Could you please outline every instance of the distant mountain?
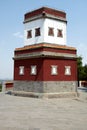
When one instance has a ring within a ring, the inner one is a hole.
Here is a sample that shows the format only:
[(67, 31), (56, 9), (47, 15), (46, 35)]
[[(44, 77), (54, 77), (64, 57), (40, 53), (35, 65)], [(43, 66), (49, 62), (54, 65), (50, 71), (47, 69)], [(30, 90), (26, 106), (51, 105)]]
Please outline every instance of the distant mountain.
[(7, 81), (13, 81), (13, 79), (0, 79), (0, 84)]

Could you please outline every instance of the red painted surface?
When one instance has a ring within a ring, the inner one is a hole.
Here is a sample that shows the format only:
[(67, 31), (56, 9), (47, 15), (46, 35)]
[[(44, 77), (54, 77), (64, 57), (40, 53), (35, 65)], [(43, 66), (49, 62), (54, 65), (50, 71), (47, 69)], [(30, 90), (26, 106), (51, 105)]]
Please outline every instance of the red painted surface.
[[(64, 60), (60, 59), (45, 59), (44, 62), (44, 80), (47, 81), (76, 81), (77, 79), (77, 61), (75, 60), (71, 60), (65, 59), (67, 60), (62, 59)], [(51, 65), (57, 65), (58, 67), (58, 75), (51, 75)], [(65, 66), (71, 66), (71, 75), (65, 75)]]
[(58, 48), (60, 49), (57, 48), (53, 49), (55, 48), (42, 47), (38, 48), (36, 48), (23, 50), (15, 51), (15, 55), (21, 54), (25, 54), (35, 52), (40, 52), (44, 51), (51, 52), (62, 53), (75, 54), (76, 54), (76, 50), (71, 50), (73, 49), (69, 50), (71, 49), (66, 49)]
[[(42, 58), (35, 58), (37, 59), (32, 59), (16, 60), (14, 62), (14, 80), (21, 80), (36, 81), (76, 81), (77, 79), (77, 61), (75, 60), (71, 60), (65, 59), (67, 60), (61, 59), (45, 58), (46, 59)], [(51, 65), (57, 65), (58, 67), (58, 75), (51, 75)], [(31, 75), (30, 72), (31, 65), (36, 65), (37, 67), (37, 75)], [(65, 75), (65, 66), (71, 66), (71, 75)], [(25, 75), (19, 75), (19, 66), (23, 66), (25, 67), (24, 74)]]
[(62, 11), (60, 11), (53, 9), (45, 7), (42, 7), (42, 8), (29, 12), (25, 14), (24, 19), (25, 20), (38, 15), (41, 14), (43, 14), (43, 12), (46, 14), (50, 14), (54, 16), (59, 17), (66, 18), (66, 13)]
[(87, 87), (87, 81), (81, 81), (81, 86), (86, 87)]
[(13, 82), (8, 82), (4, 85), (6, 85), (6, 88), (12, 88), (13, 86)]
[[(37, 81), (42, 81), (43, 79), (43, 61), (40, 57), (39, 59), (31, 59), (19, 60), (15, 60), (14, 65), (14, 80), (22, 80)], [(31, 71), (30, 68), (31, 70), (31, 65), (36, 65), (37, 67), (37, 75), (31, 75)], [(24, 75), (19, 75), (19, 66), (24, 66)]]

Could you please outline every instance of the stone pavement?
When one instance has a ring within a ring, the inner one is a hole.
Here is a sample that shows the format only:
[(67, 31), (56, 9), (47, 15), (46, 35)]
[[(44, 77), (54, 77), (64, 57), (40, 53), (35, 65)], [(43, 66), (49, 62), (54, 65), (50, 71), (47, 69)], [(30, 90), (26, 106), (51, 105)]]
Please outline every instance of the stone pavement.
[(35, 98), (19, 97), (15, 96), (7, 95), (3, 93), (0, 93), (0, 130), (87, 130), (87, 92), (82, 92), (81, 88), (80, 91), (80, 97), (78, 98), (71, 99), (65, 98), (67, 99), (62, 98), (58, 99), (39, 99)]

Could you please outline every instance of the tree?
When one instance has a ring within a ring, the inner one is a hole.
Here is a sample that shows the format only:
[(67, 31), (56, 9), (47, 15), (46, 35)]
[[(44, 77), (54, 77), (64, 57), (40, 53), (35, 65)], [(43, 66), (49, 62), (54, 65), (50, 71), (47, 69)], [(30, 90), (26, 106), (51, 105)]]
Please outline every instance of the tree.
[(83, 66), (82, 61), (82, 57), (80, 55), (77, 59), (77, 67), (78, 77), (78, 81), (85, 80), (87, 81), (87, 64)]
[(86, 80), (87, 82), (87, 63), (84, 67), (84, 80)]
[(0, 93), (2, 90), (2, 84), (0, 84)]
[(78, 81), (81, 80), (83, 80), (84, 68), (83, 70), (82, 61), (82, 57), (80, 55), (77, 59), (77, 69), (78, 77)]

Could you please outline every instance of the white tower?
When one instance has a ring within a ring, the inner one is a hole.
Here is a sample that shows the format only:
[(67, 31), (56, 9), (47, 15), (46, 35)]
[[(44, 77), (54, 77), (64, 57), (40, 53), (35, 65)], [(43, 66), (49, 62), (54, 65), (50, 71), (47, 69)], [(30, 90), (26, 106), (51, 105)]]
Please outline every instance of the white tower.
[(35, 10), (31, 12), (26, 13), (24, 17), (24, 40), (25, 46), (28, 45), (36, 44), (41, 43), (51, 43), (62, 45), (66, 45), (66, 23), (67, 25), (66, 17), (66, 13), (62, 11), (60, 11), (46, 7), (42, 7), (42, 8)]

